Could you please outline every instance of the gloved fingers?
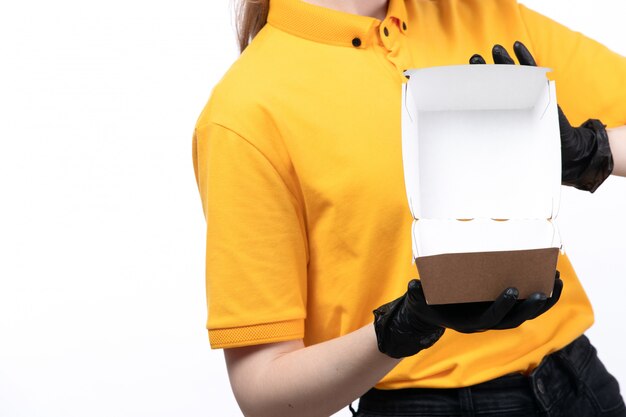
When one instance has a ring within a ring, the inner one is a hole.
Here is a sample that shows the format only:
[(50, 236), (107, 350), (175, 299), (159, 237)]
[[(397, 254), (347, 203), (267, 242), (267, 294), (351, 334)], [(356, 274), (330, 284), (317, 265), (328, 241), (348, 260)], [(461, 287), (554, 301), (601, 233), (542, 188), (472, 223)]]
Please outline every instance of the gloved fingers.
[(492, 302), (474, 302), (470, 303), (465, 303), (435, 306), (432, 307), (440, 314), (442, 325), (461, 333), (473, 333), (488, 330), (483, 316), (485, 312), (492, 306)]
[(409, 282), (407, 293), (409, 296), (409, 308), (418, 315), (419, 319), (424, 321), (426, 323), (434, 325), (441, 326), (440, 322), (441, 316), (428, 305), (425, 298), (421, 281), (414, 279)]
[(536, 62), (532, 55), (523, 43), (516, 41), (513, 46), (515, 54), (519, 61), (521, 65), (530, 66), (537, 66)]
[(547, 301), (547, 296), (542, 293), (534, 293), (525, 300), (517, 304), (498, 325), (493, 328), (498, 329), (511, 329), (519, 326), (526, 321), (534, 318), (541, 314)]
[(556, 273), (554, 288), (551, 297), (547, 299), (545, 304), (542, 310), (537, 314), (533, 318), (537, 317), (542, 314), (546, 312), (556, 304), (560, 298), (562, 292), (563, 286), (563, 282), (560, 278), (560, 274), (558, 270)]
[(510, 288), (505, 291), (493, 302), (479, 302), (441, 305), (437, 305), (430, 307), (432, 317), (436, 317), (440, 325), (462, 333), (472, 333), (485, 331), (490, 329), (497, 325), (506, 315), (515, 304), (519, 292), (514, 288)]
[(486, 64), (486, 62), (482, 56), (478, 54), (475, 54), (470, 58), (469, 63), (472, 64)]
[(495, 64), (500, 64), (515, 65), (514, 61), (504, 47), (496, 43), (492, 49), (492, 53)]
[(408, 283), (407, 292), (411, 301), (420, 304), (426, 304), (425, 296), (424, 295), (422, 285), (420, 280), (416, 279), (413, 279)]
[(466, 333), (471, 333), (485, 330), (482, 326), (478, 319), (491, 303), (459, 303), (430, 306), (434, 318), (435, 316), (441, 325), (459, 332)]
[[(513, 47), (516, 56), (521, 65), (532, 66), (537, 66), (533, 56), (524, 44), (516, 40)], [(492, 49), (492, 55), (495, 64), (500, 64), (515, 65), (515, 62), (504, 47), (502, 45), (496, 44)], [(470, 64), (486, 64), (486, 62), (482, 56), (478, 54), (474, 54), (469, 61)]]
[(574, 127), (570, 123), (560, 106), (557, 106), (558, 112), (559, 125), (561, 140), (562, 161), (563, 169), (563, 178), (567, 178), (567, 168), (573, 165), (576, 166), (576, 162), (581, 161), (586, 156), (588, 151), (584, 146), (584, 136), (579, 135)]
[(511, 287), (503, 291), (500, 295), (481, 316), (479, 320), (482, 328), (487, 329), (494, 328), (498, 323), (502, 321), (515, 305), (519, 294), (518, 289)]
[[(455, 305), (437, 305), (433, 306), (427, 305), (420, 280), (414, 280), (409, 283), (408, 293), (409, 293), (411, 309), (416, 313), (421, 321), (431, 325), (445, 327), (455, 330), (459, 330), (458, 321), (458, 315), (454, 313), (457, 310)], [(466, 315), (462, 315), (462, 319), (466, 319)]]
[(564, 284), (562, 280), (560, 278), (560, 272), (557, 270), (555, 274), (555, 279), (553, 291), (551, 297), (549, 298), (549, 302), (551, 302), (553, 306), (559, 299), (561, 295)]
[(568, 135), (572, 136), (572, 130), (573, 128), (571, 124), (559, 105), (557, 105), (558, 112), (559, 124), (561, 131), (561, 136)]

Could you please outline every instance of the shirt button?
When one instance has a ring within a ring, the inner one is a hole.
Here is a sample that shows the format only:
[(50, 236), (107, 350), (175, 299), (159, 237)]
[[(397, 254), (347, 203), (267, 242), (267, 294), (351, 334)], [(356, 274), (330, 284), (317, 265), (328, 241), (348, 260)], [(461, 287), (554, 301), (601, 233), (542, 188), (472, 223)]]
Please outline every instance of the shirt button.
[(360, 38), (356, 37), (352, 40), (352, 45), (356, 47), (359, 47), (361, 45), (361, 41)]
[(402, 22), (402, 26), (403, 30), (407, 30), (407, 26), (406, 22)]
[(389, 36), (389, 32), (387, 28), (388, 27), (384, 27), (384, 31), (383, 29), (384, 35), (388, 37)]

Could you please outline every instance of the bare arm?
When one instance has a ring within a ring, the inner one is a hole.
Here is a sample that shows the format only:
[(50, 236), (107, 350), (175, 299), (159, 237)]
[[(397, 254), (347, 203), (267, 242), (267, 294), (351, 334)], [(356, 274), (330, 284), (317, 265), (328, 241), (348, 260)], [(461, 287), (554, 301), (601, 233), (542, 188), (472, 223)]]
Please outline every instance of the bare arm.
[[(327, 416), (341, 409), (366, 392), (398, 364), (401, 359), (392, 359), (412, 356), (436, 343), (447, 328), (465, 333), (473, 333), (493, 329), (511, 329), (546, 312), (559, 300), (563, 285), (557, 270), (553, 295), (548, 299), (544, 294), (535, 293), (521, 303), (517, 304), (518, 292), (516, 288), (507, 288), (491, 303), (478, 309), (465, 303), (447, 305), (445, 310), (434, 309), (427, 304), (420, 281), (416, 279), (411, 280), (404, 295), (374, 310), (374, 322), (342, 337), (306, 347), (301, 340), (238, 348), (226, 349), (225, 355), (231, 386), (242, 411), (247, 417)], [(381, 350), (387, 354), (380, 353), (377, 335), (380, 339)]]
[(301, 340), (238, 348), (224, 349), (231, 386), (242, 411), (246, 417), (328, 416), (338, 411), (359, 397), (371, 388), (401, 361), (379, 353), (374, 327), (370, 324), (358, 330), (341, 337), (306, 348)]
[(614, 166), (612, 174), (618, 176), (626, 177), (626, 126), (615, 128), (607, 130), (611, 151), (614, 161)]

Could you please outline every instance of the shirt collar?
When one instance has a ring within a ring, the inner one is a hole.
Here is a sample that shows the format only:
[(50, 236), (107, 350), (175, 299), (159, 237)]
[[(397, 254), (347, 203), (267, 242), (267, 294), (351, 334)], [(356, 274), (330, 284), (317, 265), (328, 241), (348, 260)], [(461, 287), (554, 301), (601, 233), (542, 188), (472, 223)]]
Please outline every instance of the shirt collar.
[[(319, 42), (342, 46), (359, 47), (367, 47), (373, 38), (372, 34), (381, 23), (379, 19), (371, 17), (347, 13), (324, 7), (313, 5), (300, 0), (270, 0), (268, 23), (280, 29), (297, 36)], [(389, 21), (395, 23), (401, 33), (405, 33), (408, 28), (407, 13), (404, 0), (389, 0), (387, 15), (384, 21)]]

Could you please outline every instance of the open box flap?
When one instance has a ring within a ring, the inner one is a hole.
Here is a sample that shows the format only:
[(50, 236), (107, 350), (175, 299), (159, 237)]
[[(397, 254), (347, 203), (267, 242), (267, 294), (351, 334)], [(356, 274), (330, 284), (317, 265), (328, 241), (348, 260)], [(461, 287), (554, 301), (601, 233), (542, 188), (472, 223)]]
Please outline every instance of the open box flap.
[[(559, 208), (561, 177), (560, 140), (554, 82), (548, 82), (545, 68), (488, 65), (443, 67), (406, 71), (412, 76), (402, 89), (402, 124), (403, 158), (407, 196), (412, 216), (417, 219), (464, 219), (468, 218), (543, 219), (555, 218)], [(415, 102), (418, 91), (421, 104)]]
[(412, 228), (413, 254), (414, 258), (450, 253), (469, 253), (526, 250), (549, 248), (561, 248), (561, 239), (556, 221), (546, 220), (521, 220), (495, 221), (488, 219), (478, 219), (470, 221), (442, 220), (415, 220)]
[(516, 109), (533, 107), (545, 85), (550, 68), (513, 65), (455, 65), (406, 70), (405, 74), (410, 76), (409, 86), (414, 96), (417, 109), (429, 111), (452, 110)]

